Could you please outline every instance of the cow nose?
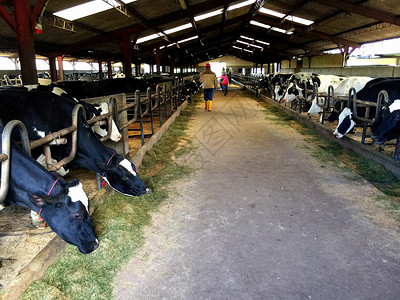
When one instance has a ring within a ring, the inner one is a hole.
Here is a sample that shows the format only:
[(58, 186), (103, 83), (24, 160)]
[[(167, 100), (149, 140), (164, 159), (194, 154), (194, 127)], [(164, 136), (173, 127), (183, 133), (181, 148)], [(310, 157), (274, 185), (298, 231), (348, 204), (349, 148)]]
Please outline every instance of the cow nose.
[(97, 240), (89, 245), (90, 252), (91, 252), (95, 250), (99, 247), (99, 244)]

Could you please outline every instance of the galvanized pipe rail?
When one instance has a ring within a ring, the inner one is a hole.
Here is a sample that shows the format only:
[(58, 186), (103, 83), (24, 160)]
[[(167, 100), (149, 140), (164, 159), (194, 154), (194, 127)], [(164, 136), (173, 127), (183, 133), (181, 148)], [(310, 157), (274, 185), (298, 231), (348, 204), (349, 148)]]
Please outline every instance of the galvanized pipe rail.
[[(352, 88), (353, 92), (352, 93), (352, 98), (349, 97), (349, 101), (348, 105), (349, 109), (352, 103), (353, 109), (353, 118), (361, 122), (363, 128), (361, 144), (365, 144), (365, 139), (367, 135), (367, 128), (374, 124), (375, 122), (379, 121), (380, 111), (381, 113), (382, 103), (383, 103), (387, 106), (391, 105), (387, 91), (384, 90), (380, 91), (377, 97), (377, 102), (372, 102), (368, 101), (360, 100), (356, 98), (356, 93), (354, 88)], [(363, 116), (359, 115), (357, 108), (366, 108)], [(372, 116), (370, 116), (371, 112), (371, 108), (375, 108), (375, 114)], [(350, 96), (350, 91), (349, 94)]]
[(27, 153), (30, 157), (31, 153), (29, 143), (29, 139), (26, 127), (21, 121), (17, 120), (12, 120), (6, 124), (3, 130), (2, 135), (2, 153), (0, 154), (1, 170), (0, 200), (0, 204), (3, 203), (7, 195), (9, 187), (9, 179), (11, 164), (11, 160), (10, 162), (12, 144), (11, 135), (14, 129), (18, 127), (20, 134), (23, 148)]

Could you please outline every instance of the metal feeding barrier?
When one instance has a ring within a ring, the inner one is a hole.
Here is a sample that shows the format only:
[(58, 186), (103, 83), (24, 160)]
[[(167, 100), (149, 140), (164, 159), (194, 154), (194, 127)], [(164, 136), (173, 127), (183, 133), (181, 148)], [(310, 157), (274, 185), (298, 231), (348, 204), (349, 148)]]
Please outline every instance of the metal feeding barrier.
[[(112, 121), (115, 122), (119, 130), (129, 132), (127, 130), (140, 131), (140, 134), (132, 136), (140, 136), (143, 145), (145, 137), (153, 135), (155, 132), (154, 124), (155, 116), (159, 118), (159, 125), (162, 126), (164, 115), (166, 120), (172, 113), (184, 100), (182, 91), (182, 87), (185, 81), (182, 79), (173, 84), (172, 82), (158, 83), (154, 94), (150, 88), (147, 89), (146, 93), (142, 94), (138, 90), (133, 94), (120, 94), (84, 100), (90, 103), (103, 102), (107, 102), (109, 112), (93, 118), (87, 122), (89, 126), (102, 125), (108, 120), (108, 131), (106, 136), (99, 139), (104, 142), (110, 138), (112, 129)], [(19, 128), (21, 137), (22, 145), (29, 155), (32, 149), (43, 146), (46, 166), (49, 171), (56, 171), (72, 161), (75, 157), (77, 149), (78, 123), (79, 112), (81, 111), (86, 121), (86, 113), (85, 109), (81, 104), (77, 104), (73, 109), (71, 118), (72, 122), (71, 126), (49, 134), (42, 138), (34, 141), (29, 141), (29, 139), (26, 128), (22, 122), (14, 120), (7, 123), (3, 131), (2, 138), (2, 153), (0, 153), (1, 172), (0, 203), (4, 201), (8, 191), (9, 185), (10, 156), (11, 148), (11, 134), (15, 126)], [(71, 134), (71, 149), (68, 155), (55, 163), (52, 157), (51, 150), (51, 146), (58, 145), (67, 144), (68, 141), (66, 135)], [(143, 124), (147, 122), (151, 124), (151, 133), (145, 134)], [(140, 123), (140, 129), (130, 129), (129, 126), (136, 122)], [(124, 118), (119, 117), (124, 113), (128, 115)], [(193, 80), (194, 76), (189, 79)]]
[(11, 155), (12, 142), (11, 137), (12, 133), (15, 128), (18, 128), (21, 138), (23, 148), (27, 153), (30, 157), (31, 153), (29, 143), (29, 139), (26, 127), (21, 121), (17, 120), (12, 120), (6, 124), (3, 130), (2, 137), (2, 153), (0, 154), (1, 170), (0, 200), (0, 205), (4, 201), (7, 195), (9, 187), (9, 179), (11, 163), (10, 159)]
[[(75, 158), (77, 146), (78, 124), (78, 119), (79, 111), (83, 112), (83, 116), (86, 121), (86, 115), (84, 107), (80, 104), (74, 106), (72, 113), (72, 124), (69, 128), (64, 128), (56, 132), (51, 133), (40, 139), (33, 141), (29, 141), (29, 137), (25, 126), (20, 120), (13, 120), (7, 123), (2, 134), (2, 153), (0, 154), (1, 170), (0, 203), (2, 203), (6, 197), (9, 186), (9, 181), (11, 145), (11, 135), (16, 126), (19, 130), (23, 149), (31, 156), (31, 150), (41, 146), (43, 146), (45, 157), (46, 166), (48, 171), (56, 171), (70, 162)], [(71, 149), (68, 156), (53, 164), (53, 159), (51, 153), (51, 146), (56, 145), (67, 144), (67, 138), (63, 137), (69, 134), (71, 134)], [(98, 122), (107, 118), (112, 118), (113, 110), (113, 104), (109, 103), (110, 113), (94, 118), (87, 123), (93, 125)], [(101, 139), (103, 140), (109, 137), (111, 132), (111, 125), (109, 125), (109, 134)], [(110, 120), (108, 124), (112, 124)]]

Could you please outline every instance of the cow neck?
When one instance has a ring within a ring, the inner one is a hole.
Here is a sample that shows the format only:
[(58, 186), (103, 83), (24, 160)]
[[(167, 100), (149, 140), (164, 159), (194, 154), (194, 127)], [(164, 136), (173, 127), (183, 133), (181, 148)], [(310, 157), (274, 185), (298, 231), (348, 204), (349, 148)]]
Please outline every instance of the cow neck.
[[(112, 159), (115, 155), (116, 154), (112, 154), (108, 161), (106, 165), (108, 166), (110, 163)], [(106, 172), (104, 169), (102, 176), (103, 177), (107, 177), (105, 176)]]
[(52, 191), (54, 188), (56, 184), (60, 179), (61, 178), (57, 178), (51, 187), (47, 194), (49, 196)]

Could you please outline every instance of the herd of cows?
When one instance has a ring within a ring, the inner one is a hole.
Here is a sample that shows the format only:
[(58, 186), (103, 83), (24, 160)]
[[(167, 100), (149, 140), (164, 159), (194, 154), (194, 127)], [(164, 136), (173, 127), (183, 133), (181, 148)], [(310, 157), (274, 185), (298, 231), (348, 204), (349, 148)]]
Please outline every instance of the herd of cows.
[(310, 116), (323, 112), (321, 122), (327, 121), (332, 122), (337, 120), (338, 124), (333, 134), (338, 138), (350, 133), (355, 126), (363, 126), (365, 135), (366, 127), (370, 128), (370, 136), (375, 143), (381, 145), (389, 141), (400, 137), (400, 77), (381, 77), (377, 78), (362, 76), (345, 77), (332, 75), (322, 75), (304, 72), (290, 74), (277, 73), (268, 75), (259, 81), (258, 87), (267, 91), (277, 101), (304, 111)]
[[(137, 91), (146, 91), (147, 87), (155, 88), (156, 83), (161, 82), (164, 78), (158, 77), (151, 80), (129, 79), (124, 78), (94, 82), (59, 82), (48, 86), (0, 87), (0, 131), (4, 137), (5, 127), (14, 120), (20, 120), (26, 128), (30, 142), (35, 141), (75, 125), (77, 129), (66, 139), (54, 138), (54, 141), (64, 140), (51, 148), (51, 157), (58, 162), (66, 159), (75, 147), (76, 152), (72, 160), (65, 165), (69, 169), (83, 168), (91, 170), (98, 174), (116, 191), (127, 196), (136, 196), (152, 192), (137, 174), (134, 164), (113, 149), (105, 146), (99, 138), (104, 135), (111, 129), (111, 137), (116, 143), (121, 137), (115, 124), (103, 126), (98, 125), (91, 128), (87, 120), (107, 112), (104, 106), (97, 107), (84, 101), (85, 98)], [(78, 247), (79, 251), (86, 254), (98, 248), (98, 243), (89, 211), (89, 200), (78, 178), (67, 183), (59, 173), (47, 170), (35, 159), (43, 155), (43, 147), (38, 147), (28, 151), (22, 150), (18, 143), (23, 139), (16, 130), (12, 130), (10, 135), (11, 143), (11, 152), (8, 156), (9, 164), (9, 185), (7, 195), (3, 204), (27, 207), (38, 214), (58, 236), (67, 242)], [(200, 87), (196, 81), (189, 81), (179, 87), (182, 98), (189, 99)], [(0, 153), (4, 152), (5, 146), (2, 141)], [(1, 176), (5, 176), (3, 166)], [(70, 118), (75, 114), (75, 120)]]
[[(85, 168), (97, 173), (117, 192), (130, 196), (136, 196), (152, 192), (137, 174), (135, 165), (114, 150), (104, 145), (100, 138), (106, 135), (116, 142), (122, 138), (115, 123), (90, 126), (87, 121), (107, 112), (107, 105), (94, 106), (83, 99), (122, 93), (146, 92), (149, 86), (154, 92), (157, 83), (176, 80), (159, 76), (155, 76), (150, 78), (123, 78), (89, 82), (59, 82), (46, 86), (0, 87), (0, 132), (5, 132), (6, 124), (14, 120), (20, 120), (26, 128), (30, 141), (38, 140), (72, 126), (76, 126), (75, 138), (54, 138), (54, 140), (64, 140), (51, 148), (51, 157), (58, 162), (65, 160), (75, 147), (76, 152), (72, 160), (66, 164), (67, 169)], [(344, 77), (332, 75), (320, 75), (302, 72), (291, 74), (270, 74), (259, 81), (258, 87), (269, 92), (275, 100), (307, 112), (309, 116), (322, 113), (321, 122), (339, 120), (334, 135), (339, 138), (349, 133), (356, 125), (369, 126), (370, 136), (376, 144), (381, 145), (390, 140), (400, 138), (400, 77)], [(99, 247), (89, 211), (89, 200), (78, 178), (66, 183), (60, 174), (46, 169), (35, 159), (43, 156), (43, 147), (38, 147), (26, 152), (19, 145), (23, 136), (13, 130), (11, 136), (11, 153), (8, 157), (9, 163), (9, 189), (3, 204), (24, 206), (37, 213), (49, 226), (58, 235), (67, 242), (77, 246), (82, 253), (90, 253)], [(195, 80), (188, 80), (179, 85), (179, 96), (175, 99), (189, 99), (199, 88), (199, 82)], [(5, 176), (5, 168), (1, 168), (1, 177)], [(0, 154), (6, 148), (2, 142)], [(76, 115), (75, 120), (71, 119), (72, 114)]]

